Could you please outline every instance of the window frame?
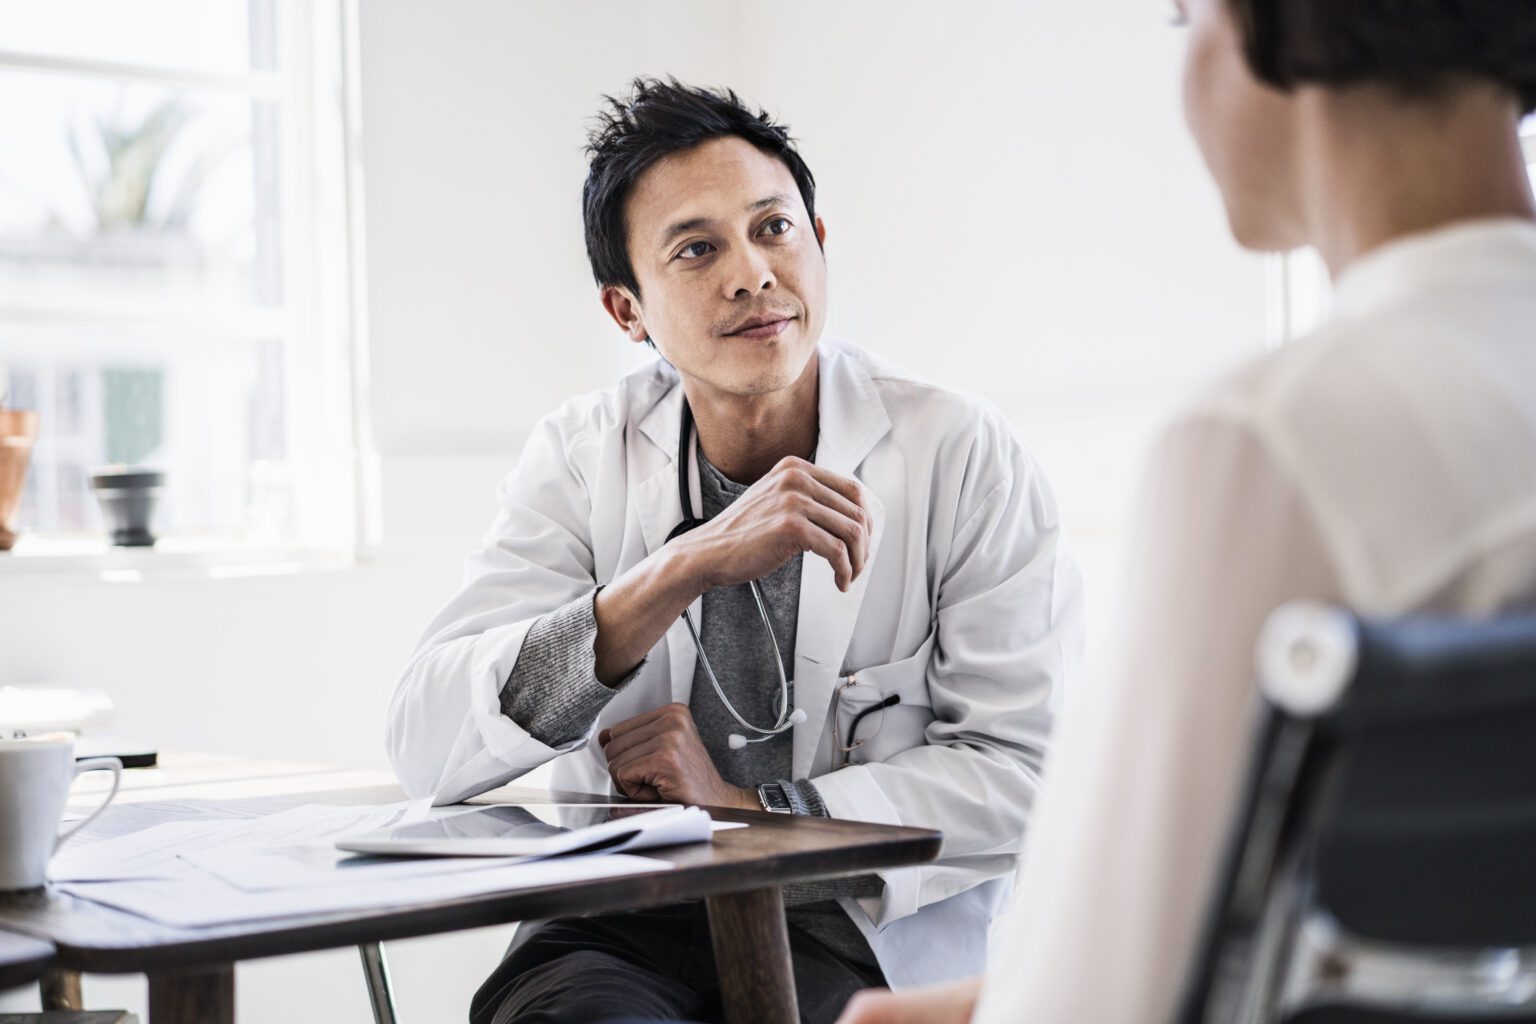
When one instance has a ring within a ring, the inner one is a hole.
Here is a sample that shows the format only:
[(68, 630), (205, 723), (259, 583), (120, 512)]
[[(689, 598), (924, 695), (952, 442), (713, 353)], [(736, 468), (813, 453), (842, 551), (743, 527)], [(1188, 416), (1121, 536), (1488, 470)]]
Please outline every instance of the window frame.
[(293, 473), (295, 504), (304, 506), (292, 536), (255, 541), (230, 534), (166, 533), (154, 549), (112, 549), (103, 534), (27, 533), (0, 563), (0, 574), (69, 573), (122, 583), (165, 574), (216, 578), (279, 574), (352, 565), (364, 560), (380, 544), (378, 471), (368, 416), (368, 379), (356, 0), (275, 0), (280, 69), (227, 73), (0, 49), (0, 70), (107, 80), (280, 103), (280, 181), (284, 292), (282, 306), (240, 308), (197, 303), (125, 309), (84, 296), (76, 303), (32, 303), (0, 300), (0, 326), (23, 327), (111, 325), (120, 328), (157, 328), (179, 333), (201, 329), (225, 338), (278, 338), (283, 348), (288, 446), (285, 462)]

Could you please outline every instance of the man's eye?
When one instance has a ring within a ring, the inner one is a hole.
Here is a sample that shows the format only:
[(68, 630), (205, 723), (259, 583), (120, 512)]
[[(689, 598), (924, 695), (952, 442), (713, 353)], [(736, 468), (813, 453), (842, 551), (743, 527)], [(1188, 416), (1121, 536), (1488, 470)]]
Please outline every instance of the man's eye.
[(698, 241), (685, 246), (678, 254), (679, 257), (685, 259), (697, 259), (707, 255), (711, 247), (709, 243), (702, 241)]
[(779, 217), (773, 219), (764, 225), (763, 231), (767, 234), (776, 235), (786, 234), (791, 228), (792, 224), (787, 218)]

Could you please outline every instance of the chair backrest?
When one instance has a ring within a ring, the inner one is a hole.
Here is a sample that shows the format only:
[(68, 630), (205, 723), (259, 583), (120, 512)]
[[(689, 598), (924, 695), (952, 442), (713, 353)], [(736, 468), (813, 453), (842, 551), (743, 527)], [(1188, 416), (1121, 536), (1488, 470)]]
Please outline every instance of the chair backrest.
[(1391, 622), (1360, 621), (1336, 609), (1291, 605), (1272, 616), (1258, 653), (1264, 708), (1250, 772), (1223, 874), (1179, 1016), (1180, 1022), (1536, 1020), (1536, 615), (1487, 619), (1414, 618)]

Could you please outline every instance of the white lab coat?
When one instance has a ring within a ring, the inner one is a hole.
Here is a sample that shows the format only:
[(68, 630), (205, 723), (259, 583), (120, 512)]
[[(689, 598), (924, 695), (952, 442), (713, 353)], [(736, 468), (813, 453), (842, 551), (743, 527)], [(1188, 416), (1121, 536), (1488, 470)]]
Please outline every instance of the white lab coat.
[[(1081, 647), (1081, 588), (1047, 483), (997, 411), (979, 400), (922, 383), (846, 342), (821, 342), (818, 465), (862, 481), (874, 522), (868, 566), (846, 594), (838, 591), (828, 562), (804, 555), (793, 671), (795, 703), (808, 717), (793, 729), (793, 775), (814, 780), (833, 817), (937, 829), (945, 834), (941, 860), (929, 866), (886, 871), (881, 898), (842, 901), (894, 985), (924, 983), (976, 972), (985, 966), (988, 924), (1005, 903), (1064, 684), (1075, 674)], [(501, 785), (554, 758), (555, 787), (593, 793), (613, 791), (596, 735), (600, 728), (671, 701), (689, 702), (697, 650), (679, 620), (585, 736), (557, 748), (542, 744), (502, 713), (498, 696), (536, 619), (615, 578), (658, 549), (680, 519), (675, 469), (683, 392), (677, 373), (660, 359), (605, 391), (571, 400), (537, 426), (518, 464), (499, 489), (500, 513), (479, 550), (468, 559), (463, 587), (427, 630), (400, 681), (389, 711), (387, 747), (405, 791), (446, 805)], [(857, 705), (833, 694), (851, 671), (858, 682), (901, 697), (851, 766), (834, 772), (835, 735), (844, 733)], [(697, 503), (697, 460), (689, 451), (689, 471)]]

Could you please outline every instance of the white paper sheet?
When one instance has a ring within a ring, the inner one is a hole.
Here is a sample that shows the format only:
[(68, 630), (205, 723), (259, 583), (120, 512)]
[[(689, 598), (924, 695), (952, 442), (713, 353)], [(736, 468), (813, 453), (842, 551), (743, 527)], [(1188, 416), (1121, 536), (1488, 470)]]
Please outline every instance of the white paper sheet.
[(243, 890), (255, 892), (276, 889), (363, 884), (444, 874), (462, 870), (481, 870), (521, 863), (533, 858), (444, 857), (424, 858), (383, 858), (355, 854), (336, 848), (332, 841), (315, 843), (243, 849), (209, 849), (183, 854), (182, 859), (197, 868)]
[[(527, 806), (436, 809), (412, 829), (431, 833), (442, 847), (436, 856), (410, 856), (411, 850), (390, 851), (401, 856), (372, 856), (352, 851), (346, 840), (357, 835), (352, 829), (336, 838), (277, 845), (228, 845), (180, 853), (182, 860), (245, 891), (356, 884), (430, 876), (459, 870), (481, 870), (584, 849), (610, 836), (638, 833), (626, 841), (606, 847), (604, 852), (635, 851), (645, 848), (708, 841), (713, 824), (704, 810), (674, 806), (612, 818), (607, 808), (575, 818), (563, 813), (567, 808), (545, 807), (539, 815)], [(529, 838), (547, 848), (519, 856), (494, 856), (499, 851), (474, 848), (513, 835)], [(462, 848), (466, 856), (451, 856)]]
[(373, 909), (483, 895), (568, 882), (671, 869), (670, 863), (638, 856), (613, 854), (550, 859), (470, 871), (461, 871), (412, 879), (406, 885), (394, 880), (353, 885), (247, 892), (212, 877), (71, 883), (61, 886), (63, 891), (175, 927), (196, 928), (267, 919)]
[(255, 818), (184, 821), (166, 823), (110, 839), (67, 846), (52, 860), (49, 877), (56, 882), (117, 881), (132, 879), (182, 878), (193, 869), (178, 857), (204, 850), (289, 845), (330, 839), (339, 834), (423, 820), (430, 812), (430, 799), (383, 805), (347, 806), (307, 805)]
[[(174, 821), (66, 849), (54, 861), (51, 877), (64, 891), (173, 926), (194, 928), (256, 920), (387, 907), (671, 868), (667, 862), (619, 853), (567, 856), (551, 859), (490, 857), (362, 858), (334, 848), (338, 836), (432, 820), (450, 820), (478, 808), (431, 808), (428, 800), (349, 807), (307, 805), (256, 817)], [(612, 821), (608, 810), (529, 805), (550, 826), (582, 826), (595, 819), (602, 822), (598, 830), (636, 826), (633, 817), (645, 817), (647, 838), (655, 845), (707, 839), (711, 831), (740, 825), (711, 821), (700, 810), (671, 806), (659, 814), (621, 815)]]

